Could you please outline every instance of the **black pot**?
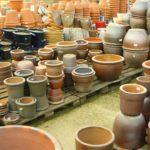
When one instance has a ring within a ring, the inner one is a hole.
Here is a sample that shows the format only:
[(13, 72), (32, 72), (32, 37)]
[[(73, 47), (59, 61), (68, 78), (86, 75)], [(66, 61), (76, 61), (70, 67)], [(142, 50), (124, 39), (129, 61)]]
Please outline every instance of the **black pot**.
[(36, 36), (32, 35), (32, 42), (37, 42), (45, 40), (44, 39), (44, 33), (46, 32), (40, 29), (30, 29), (29, 31), (35, 34), (35, 35)]
[(14, 43), (10, 40), (6, 39), (1, 39), (0, 44), (0, 48), (3, 46), (12, 46), (13, 44)]
[(11, 46), (2, 46), (0, 50), (0, 52), (2, 59), (10, 59), (11, 57), (10, 50), (11, 52), (12, 48)]
[(31, 37), (33, 33), (32, 33), (28, 31), (16, 31), (14, 32), (13, 32), (15, 40), (17, 43), (22, 43), (27, 44), (31, 43)]
[(3, 28), (3, 36), (5, 39), (14, 40), (14, 37), (13, 32), (17, 30), (13, 28)]
[(46, 40), (41, 41), (37, 42), (39, 41), (33, 42), (32, 41), (32, 45), (34, 46), (34, 49), (44, 48), (46, 45)]
[(27, 27), (21, 26), (15, 26), (14, 29), (16, 29), (18, 31), (26, 31), (30, 28)]

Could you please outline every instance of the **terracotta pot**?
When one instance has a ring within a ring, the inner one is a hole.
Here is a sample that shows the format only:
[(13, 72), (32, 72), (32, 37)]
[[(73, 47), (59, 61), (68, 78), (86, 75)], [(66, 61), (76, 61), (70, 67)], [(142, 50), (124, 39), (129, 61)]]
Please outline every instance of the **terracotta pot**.
[(39, 67), (38, 65), (35, 69), (35, 75), (45, 75), (46, 71), (46, 66), (40, 65)]
[(12, 76), (11, 75), (11, 74), (8, 75), (0, 76), (0, 85), (3, 85), (4, 84), (4, 80)]
[(77, 59), (86, 59), (86, 58), (88, 54), (88, 49), (86, 50), (77, 50)]
[(74, 14), (64, 13), (62, 13), (61, 16), (63, 27), (69, 28), (73, 27), (74, 19)]
[(34, 13), (37, 14), (38, 14), (38, 12), (39, 6), (34, 6)]
[(46, 9), (47, 9), (47, 5), (43, 2), (44, 3), (40, 3), (40, 5)]
[(135, 50), (123, 49), (123, 57), (124, 55), (126, 65), (132, 68), (139, 68), (141, 67), (143, 62), (147, 60), (148, 55), (148, 51), (150, 50), (146, 49), (148, 50)]
[[(45, 131), (37, 128), (26, 126), (21, 126), (15, 125), (13, 126), (8, 126), (10, 127), (4, 126), (5, 127), (0, 127), (0, 138), (2, 138), (2, 140), (0, 142), (1, 148), (4, 149), (12, 149), (10, 150), (22, 149), (23, 146), (25, 148), (23, 149), (28, 149), (28, 150), (32, 148), (38, 150), (42, 150), (40, 149), (46, 150), (50, 149), (53, 150), (57, 150), (55, 149), (62, 150), (62, 146), (61, 145), (52, 135)], [(15, 143), (16, 140), (21, 142), (19, 142)], [(5, 140), (7, 143), (9, 144), (5, 144)], [(43, 142), (45, 146), (43, 148)], [(24, 135), (26, 136), (21, 136)], [(31, 141), (32, 138), (32, 143)], [(11, 137), (10, 135), (11, 133)], [(38, 141), (38, 145), (37, 143)]]
[(11, 69), (11, 63), (7, 62), (0, 62), (0, 72), (2, 72), (7, 71)]
[(108, 5), (106, 0), (103, 0), (99, 1), (99, 5), (98, 3), (99, 8), (105, 8), (105, 10), (108, 6)]
[(50, 11), (54, 11), (54, 8), (52, 4), (49, 4), (48, 7), (48, 9), (46, 10)]
[(38, 4), (37, 0), (31, 0), (31, 5), (37, 5)]
[(143, 103), (147, 93), (147, 89), (144, 87), (140, 85), (136, 84), (125, 84), (120, 87), (120, 109), (123, 114), (130, 116), (134, 116), (139, 115), (142, 111)]
[(31, 4), (30, 2), (25, 2), (24, 7), (25, 8), (30, 8)]
[(147, 20), (147, 25), (148, 33), (150, 33), (150, 20), (148, 18)]
[(2, 25), (5, 21), (6, 16), (0, 16), (0, 21)]
[(17, 113), (18, 111), (17, 107), (15, 103), (15, 100), (24, 96), (24, 87), (25, 79), (21, 77), (11, 77), (6, 79), (5, 78), (4, 83), (6, 86), (7, 91), (8, 95), (9, 107), (9, 111), (12, 112)]
[(49, 60), (51, 61), (46, 61), (45, 63), (46, 67), (46, 71), (49, 76), (58, 76), (62, 74), (62, 68), (63, 62), (62, 61), (54, 60)]
[(26, 55), (25, 57), (24, 55), (24, 60), (27, 61), (31, 61), (35, 67), (36, 65), (36, 56), (32, 55)]
[(66, 2), (64, 1), (59, 1), (57, 10), (65, 10), (65, 8)]
[(120, 112), (119, 113), (116, 117), (115, 120), (113, 127), (113, 132), (115, 135), (115, 141), (114, 143), (118, 146), (125, 149), (137, 149), (143, 147), (145, 144), (146, 126), (145, 120), (142, 114), (141, 114), (137, 116), (127, 116)]
[(38, 53), (40, 60), (51, 60), (53, 55), (53, 50), (51, 49), (40, 49), (39, 48)]
[(149, 76), (150, 74), (150, 60), (148, 60), (142, 63), (142, 67), (144, 68), (144, 73)]
[(54, 10), (57, 10), (58, 6), (58, 3), (54, 3), (53, 6)]
[(20, 61), (17, 65), (17, 66), (16, 70), (29, 69), (34, 71), (35, 70), (34, 67), (33, 63), (30, 61)]
[(10, 0), (10, 5), (12, 10), (17, 10), (19, 13), (23, 7), (23, 0)]
[[(100, 126), (87, 126), (89, 127), (85, 127), (78, 130), (75, 135), (76, 146), (76, 150), (81, 150), (85, 149), (98, 150), (108, 149), (109, 150), (113, 149), (113, 146), (115, 138), (114, 133), (108, 129)], [(90, 136), (90, 137), (88, 136), (89, 134)]]
[(41, 28), (47, 28), (48, 27), (48, 23), (38, 23), (38, 27)]
[(75, 40), (75, 41), (78, 45), (78, 49), (76, 50), (87, 50), (88, 46), (87, 48), (88, 44), (88, 41), (84, 40)]
[(77, 66), (76, 55), (72, 54), (65, 54), (63, 57), (63, 66), (66, 67), (76, 67)]
[(95, 49), (93, 50), (89, 50), (89, 51), (88, 55), (91, 60), (93, 59), (91, 58), (97, 55), (101, 55), (103, 52), (101, 50), (97, 50)]
[(75, 86), (75, 90), (79, 92), (89, 92), (92, 88), (93, 81), (95, 76), (95, 71), (93, 69), (89, 68), (77, 68), (73, 70), (72, 73), (72, 78), (74, 82)]
[(65, 10), (75, 10), (73, 3), (70, 1), (66, 3)]
[[(92, 59), (93, 63), (93, 67), (96, 73), (97, 78), (104, 81), (112, 81), (118, 79), (121, 73), (123, 68), (123, 64), (124, 58), (118, 55), (108, 54), (101, 54), (103, 55), (94, 56)], [(116, 71), (117, 69), (117, 73)]]
[(85, 39), (88, 43), (88, 48), (89, 50), (93, 49), (97, 49), (102, 50), (103, 48), (103, 43), (102, 45), (103, 40), (98, 38), (85, 38), (84, 41)]
[(90, 6), (90, 12), (93, 13), (100, 13), (99, 8), (97, 3), (91, 3)]
[(81, 25), (82, 29), (84, 29), (89, 30), (91, 26), (91, 18), (80, 18)]
[(11, 75), (11, 69), (7, 71), (0, 72), (0, 77), (4, 76), (8, 76)]
[(36, 76), (32, 76), (28, 78), (27, 77), (27, 81), (29, 86), (30, 92), (30, 96), (36, 98), (37, 100), (37, 105), (36, 109), (37, 111), (41, 111), (47, 109), (49, 107), (46, 95), (46, 91), (47, 77), (42, 75), (34, 75)]

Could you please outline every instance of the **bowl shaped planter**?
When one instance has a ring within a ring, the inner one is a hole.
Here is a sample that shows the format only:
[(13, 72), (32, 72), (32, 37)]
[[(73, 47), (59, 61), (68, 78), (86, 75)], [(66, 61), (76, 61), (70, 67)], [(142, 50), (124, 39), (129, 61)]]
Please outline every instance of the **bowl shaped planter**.
[[(113, 146), (115, 138), (114, 133), (108, 129), (100, 126), (87, 126), (89, 127), (85, 127), (78, 130), (75, 135), (76, 146), (76, 150), (83, 150), (87, 149), (104, 150), (102, 149), (112, 150), (113, 148)], [(89, 135), (91, 136), (88, 136)]]
[(142, 67), (144, 68), (144, 71), (146, 75), (150, 75), (150, 60), (148, 60), (142, 63)]
[[(37, 128), (27, 126), (13, 125), (15, 126), (10, 126), (0, 127), (0, 138), (2, 139), (0, 142), (1, 147), (3, 150), (6, 149), (17, 150), (21, 149), (32, 150), (34, 149), (39, 150), (43, 149), (41, 150), (63, 150), (61, 145), (56, 138), (55, 138), (50, 134), (47, 132), (43, 130), (41, 130)], [(6, 141), (9, 144), (5, 144)], [(18, 141), (20, 142), (15, 142)], [(23, 135), (25, 136), (22, 136)]]
[(39, 49), (38, 51), (39, 59), (42, 60), (51, 60), (53, 56), (53, 50), (51, 49), (47, 49), (43, 48), (45, 49)]
[(96, 74), (97, 78), (104, 81), (112, 81), (118, 79), (121, 73), (123, 68), (123, 64), (124, 58), (122, 56), (110, 54), (102, 54), (100, 55), (95, 56), (92, 58), (93, 64), (93, 69), (95, 70)]
[(13, 50), (10, 52), (11, 54), (12, 59), (16, 61), (20, 61), (23, 60), (24, 56), (24, 50), (18, 49), (17, 50)]
[(46, 95), (46, 89), (47, 81), (47, 77), (43, 75), (34, 75), (36, 76), (32, 76), (28, 78), (27, 77), (27, 81), (29, 86), (30, 92), (30, 96), (36, 98), (37, 100), (37, 111), (41, 111), (47, 109), (49, 106), (48, 101)]
[(78, 49), (76, 50), (87, 50), (88, 46), (87, 48), (88, 44), (89, 43), (85, 40), (76, 40), (75, 43), (76, 41), (78, 45)]
[(98, 50), (94, 49), (96, 50), (89, 50), (88, 55), (91, 60), (92, 60), (92, 56), (93, 58), (94, 56), (102, 54), (104, 52), (102, 50)]
[(89, 68), (77, 68), (73, 70), (72, 73), (72, 78), (74, 82), (76, 91), (81, 92), (89, 92), (92, 88), (93, 81), (95, 76), (95, 71), (93, 69)]

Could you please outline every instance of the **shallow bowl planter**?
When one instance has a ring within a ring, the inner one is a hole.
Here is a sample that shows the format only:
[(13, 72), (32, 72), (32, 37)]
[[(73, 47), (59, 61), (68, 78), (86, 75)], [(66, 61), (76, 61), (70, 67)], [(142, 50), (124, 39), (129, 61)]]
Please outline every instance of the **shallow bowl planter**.
[(96, 74), (97, 78), (104, 81), (112, 81), (118, 79), (122, 71), (123, 67), (124, 58), (122, 56), (110, 54), (101, 54), (103, 55), (98, 55), (93, 57), (92, 59), (93, 63), (93, 69), (95, 70)]
[(0, 47), (5, 46), (12, 46), (13, 42), (11, 40), (5, 39), (1, 39), (0, 43)]
[(23, 60), (24, 56), (24, 50), (20, 49), (16, 49), (18, 50), (13, 50), (10, 52), (11, 54), (12, 59), (18, 61), (19, 61)]
[(7, 62), (0, 62), (0, 72), (2, 72), (6, 71), (11, 70), (11, 63)]
[(92, 60), (92, 56), (93, 58), (94, 56), (102, 54), (104, 52), (101, 50), (92, 49), (94, 50), (89, 50), (89, 51), (88, 55), (91, 60)]
[(30, 29), (28, 27), (20, 26), (16, 26), (13, 28), (19, 31), (26, 31)]
[(38, 51), (39, 59), (42, 60), (51, 60), (53, 55), (53, 50), (51, 49), (39, 49)]
[(78, 49), (76, 50), (87, 50), (88, 46), (87, 48), (88, 44), (89, 43), (85, 40), (76, 40), (75, 43), (76, 41), (78, 45)]

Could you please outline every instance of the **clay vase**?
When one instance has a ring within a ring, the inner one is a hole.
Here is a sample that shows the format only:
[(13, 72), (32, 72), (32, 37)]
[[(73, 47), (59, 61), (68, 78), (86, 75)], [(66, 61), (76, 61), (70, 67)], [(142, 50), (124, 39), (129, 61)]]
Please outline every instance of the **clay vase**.
[(135, 116), (140, 114), (141, 112), (142, 114), (142, 109), (143, 103), (147, 93), (147, 89), (144, 87), (140, 85), (136, 84), (125, 84), (120, 87), (120, 109), (123, 114), (130, 116)]
[(11, 77), (9, 78), (8, 78), (4, 80), (4, 85), (5, 83), (8, 95), (9, 109), (10, 112), (17, 113), (18, 111), (17, 107), (15, 103), (16, 99), (20, 98), (24, 96), (24, 87), (25, 79), (21, 77)]
[(16, 70), (29, 69), (34, 71), (35, 69), (33, 63), (30, 61), (22, 61), (18, 62)]
[(110, 81), (117, 80), (121, 74), (123, 67), (124, 58), (122, 56), (110, 54), (103, 54), (95, 56), (92, 58), (93, 64), (93, 69), (95, 70), (96, 74), (97, 78), (104, 81)]
[(137, 84), (144, 86), (147, 90), (147, 93), (143, 103), (142, 112), (142, 113), (144, 117), (146, 122), (146, 126), (148, 126), (148, 124), (150, 116), (150, 77), (142, 76), (136, 78)]
[[(1, 147), (3, 150), (6, 149), (17, 150), (21, 149), (20, 150), (24, 147), (24, 149), (29, 150), (33, 149), (40, 150), (50, 150), (48, 149), (55, 150), (63, 150), (61, 145), (58, 141), (57, 139), (47, 132), (43, 130), (36, 128), (28, 126), (23, 126), (16, 125), (7, 127), (9, 126), (0, 127), (0, 138), (2, 138), (2, 140), (0, 142)], [(16, 144), (16, 140), (20, 142), (18, 142)], [(6, 141), (9, 144), (5, 144)], [(24, 135), (26, 136), (21, 136)], [(32, 138), (32, 143), (31, 141)], [(44, 147), (43, 145), (44, 142)]]
[(91, 91), (94, 78), (95, 74), (95, 71), (91, 68), (77, 68), (73, 70), (72, 73), (72, 78), (74, 82), (75, 88), (76, 91), (81, 92), (87, 92)]
[(23, 7), (23, 0), (10, 0), (11, 11), (12, 10), (17, 10), (19, 13)]
[(126, 13), (123, 15), (122, 22), (130, 25), (130, 13)]
[[(114, 133), (108, 129), (100, 126), (87, 126), (89, 127), (85, 127), (78, 130), (75, 135), (76, 149), (77, 150), (89, 149), (94, 150), (94, 149), (97, 150), (104, 150), (104, 149), (108, 150), (112, 150), (113, 148), (113, 146), (115, 138)], [(89, 134), (90, 136), (90, 137), (88, 136)]]
[(37, 111), (41, 111), (47, 109), (49, 106), (48, 101), (46, 95), (46, 89), (47, 81), (47, 77), (42, 75), (34, 75), (36, 76), (32, 76), (28, 78), (27, 77), (27, 81), (29, 86), (30, 92), (30, 96), (35, 98), (36, 100), (37, 98), (37, 104), (36, 109)]
[(91, 26), (91, 18), (80, 18), (80, 21), (82, 29), (84, 29), (89, 30)]
[(97, 55), (100, 55), (104, 52), (102, 50), (98, 50), (94, 49), (95, 50), (89, 50), (88, 55), (91, 60), (93, 59), (91, 58)]
[(150, 75), (150, 60), (148, 60), (142, 63), (142, 67), (144, 68), (144, 72), (146, 75)]
[(36, 65), (36, 56), (32, 55), (26, 55), (25, 57), (24, 55), (24, 60), (27, 61), (31, 61), (35, 67)]
[(10, 52), (11, 54), (12, 59), (16, 61), (20, 61), (23, 60), (24, 56), (24, 50), (18, 49), (17, 50), (13, 50)]
[(53, 55), (53, 50), (51, 49), (47, 49), (43, 48), (45, 49), (39, 49), (38, 51), (39, 59), (42, 60), (51, 60)]
[(85, 40), (75, 40), (75, 41), (78, 45), (78, 49), (76, 50), (87, 50), (88, 46), (88, 42)]
[(86, 59), (86, 58), (88, 54), (88, 49), (86, 50), (77, 50), (77, 59)]
[(144, 118), (142, 114), (141, 114), (137, 116), (127, 116), (122, 113), (122, 112), (118, 112), (120, 113), (116, 116), (115, 121), (113, 127), (113, 132), (115, 135), (115, 139), (114, 143), (118, 146), (125, 149), (137, 149), (143, 147), (145, 144), (146, 127), (146, 123)]

